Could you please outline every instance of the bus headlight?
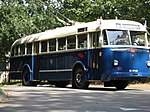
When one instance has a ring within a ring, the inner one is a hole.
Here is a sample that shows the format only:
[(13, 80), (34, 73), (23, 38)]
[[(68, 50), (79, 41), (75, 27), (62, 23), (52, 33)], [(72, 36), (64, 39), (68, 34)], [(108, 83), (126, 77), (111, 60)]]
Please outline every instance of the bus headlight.
[(150, 61), (147, 61), (146, 63), (149, 68), (150, 66)]
[(114, 66), (117, 66), (118, 64), (118, 60), (114, 60), (113, 63)]

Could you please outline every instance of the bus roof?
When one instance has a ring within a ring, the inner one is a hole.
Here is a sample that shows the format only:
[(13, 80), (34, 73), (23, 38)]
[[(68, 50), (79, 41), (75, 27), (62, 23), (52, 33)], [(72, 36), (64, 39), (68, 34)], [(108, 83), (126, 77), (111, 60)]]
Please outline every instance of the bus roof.
[(39, 41), (55, 38), (67, 37), (67, 36), (79, 34), (85, 32), (90, 32), (99, 31), (105, 29), (112, 29), (116, 30), (116, 29), (120, 30), (124, 30), (141, 31), (146, 31), (146, 27), (140, 23), (138, 22), (127, 20), (105, 20), (99, 19), (96, 21), (84, 23), (76, 23), (75, 25), (62, 27), (51, 30), (47, 30), (44, 32), (39, 33), (30, 35), (25, 37), (23, 37), (19, 39), (14, 42), (13, 46), (16, 45), (21, 44), (34, 42)]

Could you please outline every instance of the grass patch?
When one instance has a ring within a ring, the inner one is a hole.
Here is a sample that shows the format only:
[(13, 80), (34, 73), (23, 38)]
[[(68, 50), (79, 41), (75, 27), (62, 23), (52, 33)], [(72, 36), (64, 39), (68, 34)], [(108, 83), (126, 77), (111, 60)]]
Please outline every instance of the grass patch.
[(2, 95), (4, 91), (0, 88), (0, 95)]
[(5, 82), (0, 84), (0, 86), (9, 85), (23, 86), (22, 85), (22, 81), (20, 80), (12, 80), (9, 82)]
[(5, 85), (11, 85), (22, 86), (22, 81), (20, 80), (15, 80), (11, 81)]

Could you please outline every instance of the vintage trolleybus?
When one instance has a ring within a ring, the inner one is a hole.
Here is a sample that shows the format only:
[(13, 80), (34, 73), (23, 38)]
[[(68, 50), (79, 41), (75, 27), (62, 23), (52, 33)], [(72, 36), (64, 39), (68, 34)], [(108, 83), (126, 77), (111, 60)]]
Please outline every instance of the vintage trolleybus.
[(58, 28), (39, 33), (24, 37), (19, 39), (14, 42), (11, 49), (10, 66), (10, 73), (9, 75), (10, 79), (22, 79), (22, 83), (26, 86), (31, 85), (36, 85), (38, 81), (45, 80), (54, 85), (58, 87), (65, 87), (70, 82), (72, 82), (72, 88), (87, 88), (92, 81), (100, 81), (104, 82), (104, 86), (113, 86), (119, 89), (123, 89), (127, 86), (129, 81), (137, 79), (145, 79), (150, 77), (150, 51), (148, 47), (148, 44), (146, 27), (138, 22), (126, 20), (105, 20), (99, 19), (96, 21), (85, 23), (76, 23), (75, 25)]

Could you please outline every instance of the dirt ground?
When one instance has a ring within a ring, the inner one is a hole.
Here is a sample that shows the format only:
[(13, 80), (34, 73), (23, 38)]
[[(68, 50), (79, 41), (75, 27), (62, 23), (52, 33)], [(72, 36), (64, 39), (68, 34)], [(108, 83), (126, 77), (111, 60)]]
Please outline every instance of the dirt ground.
[(146, 83), (144, 84), (128, 84), (130, 85), (126, 88), (128, 88), (141, 89), (150, 89), (150, 83)]
[[(139, 83), (137, 84), (130, 84), (124, 89), (133, 89), (146, 90), (150, 90), (150, 83)], [(100, 84), (94, 85), (93, 84), (88, 87), (95, 88), (107, 88), (107, 87), (104, 87), (104, 85), (98, 85)], [(116, 87), (112, 87), (113, 89), (114, 88)], [(111, 88), (111, 87), (108, 87), (108, 88)]]

